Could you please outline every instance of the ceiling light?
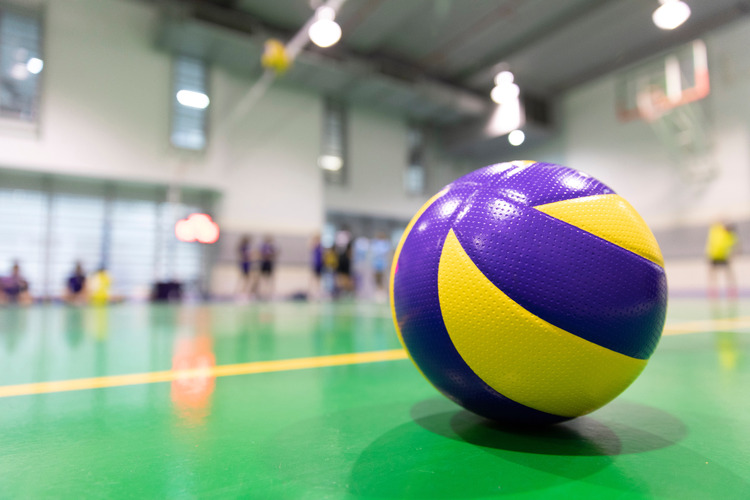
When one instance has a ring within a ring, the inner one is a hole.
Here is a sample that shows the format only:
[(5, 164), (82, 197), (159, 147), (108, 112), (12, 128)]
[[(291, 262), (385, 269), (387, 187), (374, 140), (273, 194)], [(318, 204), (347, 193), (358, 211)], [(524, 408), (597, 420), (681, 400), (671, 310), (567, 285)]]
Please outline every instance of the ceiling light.
[(680, 0), (660, 0), (661, 4), (652, 14), (652, 18), (655, 25), (661, 29), (666, 30), (672, 30), (683, 24), (690, 16), (691, 12), (689, 6), (684, 2)]
[(495, 85), (500, 86), (512, 84), (514, 80), (514, 76), (512, 72), (505, 70), (500, 72), (496, 75), (494, 79)]
[(341, 37), (341, 28), (335, 21), (327, 20), (318, 20), (310, 26), (308, 33), (311, 40), (317, 45), (323, 48), (329, 47), (338, 42)]
[(29, 72), (33, 74), (38, 74), (42, 71), (44, 63), (41, 59), (34, 57), (27, 61), (26, 67)]
[(498, 105), (490, 117), (485, 127), (485, 133), (491, 136), (499, 136), (507, 134), (512, 131), (521, 127), (524, 121), (523, 114), (519, 100), (517, 99), (506, 103)]
[(490, 96), (493, 101), (499, 104), (507, 103), (514, 100), (518, 98), (520, 91), (518, 85), (511, 83), (510, 84), (498, 85), (492, 89)]
[(516, 129), (509, 133), (508, 138), (509, 143), (514, 146), (518, 146), (522, 144), (525, 140), (525, 135), (523, 131)]
[(186, 90), (179, 90), (176, 96), (179, 103), (184, 106), (199, 109), (204, 109), (209, 106), (210, 101), (207, 95), (204, 93)]
[(309, 27), (308, 34), (312, 42), (323, 48), (331, 46), (338, 42), (341, 37), (342, 33), (340, 26), (334, 21), (335, 17), (335, 11), (330, 7), (324, 6), (316, 9), (316, 21)]
[(343, 160), (340, 156), (330, 155), (321, 155), (318, 159), (318, 165), (322, 168), (326, 170), (333, 171), (338, 171), (342, 168), (343, 164)]

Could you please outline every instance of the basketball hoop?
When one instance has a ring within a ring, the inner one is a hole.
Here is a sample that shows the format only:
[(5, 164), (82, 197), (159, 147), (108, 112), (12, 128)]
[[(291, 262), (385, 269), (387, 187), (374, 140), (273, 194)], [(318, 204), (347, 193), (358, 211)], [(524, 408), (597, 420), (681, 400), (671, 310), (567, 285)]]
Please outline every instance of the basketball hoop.
[(638, 118), (650, 123), (659, 120), (673, 109), (705, 98), (710, 92), (710, 82), (706, 47), (704, 41), (696, 40), (664, 55), (657, 56), (620, 73), (616, 81), (615, 94), (615, 109), (619, 120), (624, 123)]

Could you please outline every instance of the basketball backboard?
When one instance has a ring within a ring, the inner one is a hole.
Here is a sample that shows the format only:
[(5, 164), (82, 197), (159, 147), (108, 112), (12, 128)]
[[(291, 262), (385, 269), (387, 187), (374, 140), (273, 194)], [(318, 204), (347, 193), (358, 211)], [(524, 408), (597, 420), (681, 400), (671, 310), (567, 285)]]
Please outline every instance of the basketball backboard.
[(710, 93), (710, 82), (706, 46), (702, 40), (697, 40), (621, 72), (617, 80), (616, 95), (616, 111), (619, 121), (628, 121), (639, 119), (651, 122), (673, 108), (702, 99)]

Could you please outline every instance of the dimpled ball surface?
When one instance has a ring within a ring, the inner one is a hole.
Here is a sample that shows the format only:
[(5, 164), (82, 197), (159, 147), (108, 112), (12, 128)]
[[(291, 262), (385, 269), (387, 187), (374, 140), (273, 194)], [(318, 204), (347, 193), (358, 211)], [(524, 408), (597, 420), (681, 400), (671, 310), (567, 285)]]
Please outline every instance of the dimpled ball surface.
[(411, 220), (394, 255), (390, 293), (393, 316), (401, 340), (418, 369), (443, 394), (465, 408), (490, 419), (523, 424), (551, 424), (586, 414), (608, 403), (630, 385), (642, 371), (660, 339), (666, 311), (667, 288), (661, 253), (652, 232), (630, 204), (603, 183), (581, 172), (552, 163), (512, 162), (488, 166), (456, 180), (430, 199)]

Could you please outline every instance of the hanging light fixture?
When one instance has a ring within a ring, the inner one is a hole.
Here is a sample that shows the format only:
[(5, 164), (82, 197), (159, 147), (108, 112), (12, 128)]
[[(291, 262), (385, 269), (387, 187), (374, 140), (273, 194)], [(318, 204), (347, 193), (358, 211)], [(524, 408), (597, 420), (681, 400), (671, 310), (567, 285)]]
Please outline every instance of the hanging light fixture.
[(518, 85), (511, 83), (507, 85), (499, 85), (494, 87), (491, 92), (490, 96), (493, 101), (498, 104), (502, 104), (510, 102), (514, 100), (518, 99), (520, 92)]
[(507, 70), (500, 71), (495, 77), (494, 80), (496, 86), (500, 86), (512, 84), (514, 80), (514, 76), (512, 72)]
[(661, 4), (653, 13), (652, 18), (655, 25), (661, 29), (666, 30), (671, 30), (676, 28), (683, 24), (691, 15), (690, 7), (686, 3), (681, 0), (659, 0)]
[(335, 21), (335, 10), (327, 6), (321, 6), (316, 11), (316, 20), (309, 28), (308, 33), (310, 40), (317, 45), (324, 48), (331, 46), (338, 42), (341, 37), (342, 33), (340, 26)]
[(498, 104), (508, 103), (518, 99), (520, 92), (520, 88), (514, 83), (514, 76), (512, 72), (505, 70), (498, 73), (494, 78), (495, 85), (490, 94), (491, 99)]
[[(514, 83), (514, 74), (506, 69), (503, 69), (495, 76), (494, 81), (495, 85), (490, 94), (490, 98), (498, 105), (491, 117), (487, 126), (487, 132), (494, 134), (506, 134), (519, 128), (523, 122), (523, 113), (520, 101), (520, 89), (518, 85)], [(519, 137), (517, 133), (515, 137)]]

